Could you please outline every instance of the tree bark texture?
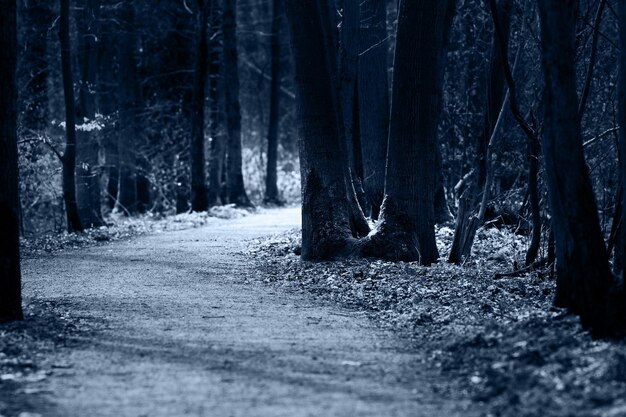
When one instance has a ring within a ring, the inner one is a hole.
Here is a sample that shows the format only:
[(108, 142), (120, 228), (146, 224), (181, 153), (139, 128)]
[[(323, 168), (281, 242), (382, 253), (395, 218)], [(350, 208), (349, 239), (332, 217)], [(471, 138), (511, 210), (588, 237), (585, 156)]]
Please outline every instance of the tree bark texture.
[(543, 0), (538, 2), (541, 25), (542, 65), (545, 77), (545, 132), (543, 136), (544, 157), (555, 241), (557, 282), (556, 305), (566, 307), (579, 316), (584, 327), (590, 328), (595, 336), (608, 336), (624, 324), (623, 314), (614, 314), (612, 298), (614, 283), (599, 222), (594, 194), (584, 158), (576, 89), (575, 40), (577, 1)]
[(299, 139), (302, 185), (302, 258), (310, 260), (333, 259), (344, 255), (349, 251), (352, 238), (349, 204), (346, 198), (349, 190), (345, 175), (345, 169), (348, 163), (347, 150), (340, 140), (343, 136), (338, 118), (339, 99), (337, 73), (336, 46), (329, 40), (334, 29), (328, 18), (330, 7), (327, 0), (285, 0), (291, 39), (291, 47), (295, 66), (297, 97), (296, 101), (299, 121), (300, 135)]
[(0, 242), (0, 322), (19, 320), (23, 318), (21, 302), (21, 285), (19, 243), (19, 209), (17, 137), (17, 84), (16, 77), (17, 55), (17, 16), (15, 0), (2, 1), (0, 12), (0, 78), (0, 135), (0, 234), (2, 238)]
[(426, 266), (437, 261), (439, 257), (435, 239), (434, 221), (434, 204), (437, 140), (437, 128), (439, 116), (443, 70), (442, 65), (446, 22), (449, 10), (447, 1), (423, 0), (400, 0), (395, 59), (385, 193), (381, 214), (381, 218), (364, 249), (364, 255), (396, 260), (417, 261)]

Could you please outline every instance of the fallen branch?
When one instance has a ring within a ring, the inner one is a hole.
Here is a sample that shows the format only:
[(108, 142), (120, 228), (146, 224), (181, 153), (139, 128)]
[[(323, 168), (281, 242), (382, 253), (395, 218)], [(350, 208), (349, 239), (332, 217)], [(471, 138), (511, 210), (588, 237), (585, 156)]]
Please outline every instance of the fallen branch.
[(495, 273), (493, 279), (500, 279), (504, 278), (517, 277), (536, 270), (542, 267), (547, 265), (547, 258), (544, 258), (529, 265), (520, 269), (511, 272), (501, 273)]

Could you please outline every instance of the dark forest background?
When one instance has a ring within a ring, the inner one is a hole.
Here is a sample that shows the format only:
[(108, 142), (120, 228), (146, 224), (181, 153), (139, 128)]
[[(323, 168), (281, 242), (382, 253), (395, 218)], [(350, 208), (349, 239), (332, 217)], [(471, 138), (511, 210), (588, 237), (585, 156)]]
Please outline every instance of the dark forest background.
[[(76, 0), (70, 6), (70, 47), (76, 104), (78, 142), (76, 165), (87, 170), (86, 177), (97, 178), (100, 204), (104, 217), (115, 208), (118, 197), (121, 134), (132, 128), (132, 144), (121, 152), (132, 156), (137, 185), (137, 202), (131, 212), (166, 214), (190, 210), (190, 139), (195, 57), (198, 44), (198, 3), (190, 0), (114, 2)], [(19, 2), (20, 167), (22, 214), (22, 232), (26, 235), (65, 230), (66, 225), (63, 201), (61, 159), (65, 143), (65, 110), (61, 64), (58, 2), (30, 0)], [(460, 1), (451, 28), (439, 131), (444, 191), (451, 213), (456, 213), (463, 180), (475, 169), (476, 139), (483, 134), (493, 35), (493, 26), (488, 8), (479, 0)], [(577, 30), (577, 64), (581, 90), (591, 84), (582, 122), (585, 151), (597, 198), (603, 230), (609, 235), (617, 199), (616, 153), (617, 127), (617, 15), (610, 2), (582, 1)], [(247, 192), (253, 203), (262, 203), (265, 192), (268, 129), (270, 125), (272, 82), (272, 18), (275, 11), (272, 1), (239, 0), (236, 5), (237, 74), (240, 81), (240, 103), (243, 171)], [(526, 137), (507, 110), (499, 134), (490, 148), (490, 195), (484, 220), (518, 225), (520, 233), (530, 231)], [(510, 1), (510, 52), (521, 110), (527, 118), (540, 119), (543, 76), (540, 65), (539, 23), (534, 2)], [(292, 63), (282, 5), (276, 6), (281, 18), (277, 36), (279, 45), (278, 176), (282, 200), (296, 204), (300, 197)], [(209, 27), (209, 86), (205, 100), (208, 115), (205, 119), (207, 172), (211, 170), (213, 141), (228, 143), (224, 97), (223, 1), (215, 1)], [(386, 38), (370, 41), (374, 47), (387, 49), (387, 69), (391, 78), (397, 7), (390, 1), (386, 11)], [(129, 53), (135, 80), (129, 85), (122, 85), (123, 73)], [(119, 110), (129, 94), (133, 108)], [(84, 192), (78, 173), (77, 193), (80, 201)], [(539, 180), (542, 203), (546, 198), (540, 171)], [(440, 220), (451, 220), (444, 207), (439, 214)], [(130, 120), (123, 111), (133, 111)]]
[[(529, 239), (526, 257), (516, 268), (557, 270), (557, 305), (570, 308), (600, 335), (621, 334), (624, 327), (622, 268), (624, 231), (621, 227), (623, 196), (619, 157), (621, 100), (619, 79), (621, 43), (626, 42), (626, 6), (617, 0), (544, 1), (489, 0), (403, 1), (301, 1), (259, 0), (62, 1), (27, 0), (18, 1), (18, 127), (21, 234), (27, 236), (105, 226), (120, 216), (158, 216), (204, 210), (221, 205), (244, 207), (303, 203), (303, 259), (322, 260), (359, 256), (432, 264), (442, 258), (459, 265), (469, 259), (478, 227), (507, 227)], [(435, 240), (435, 223), (455, 227), (451, 253), (439, 254)]]

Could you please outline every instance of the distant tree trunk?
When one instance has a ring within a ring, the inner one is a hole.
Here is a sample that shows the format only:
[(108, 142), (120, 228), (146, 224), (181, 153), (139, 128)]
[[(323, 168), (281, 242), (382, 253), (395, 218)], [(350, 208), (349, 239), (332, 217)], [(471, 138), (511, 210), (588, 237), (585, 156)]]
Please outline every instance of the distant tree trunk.
[(16, 76), (17, 54), (17, 17), (15, 0), (2, 1), (0, 9), (0, 74), (0, 131), (0, 233), (2, 237), (0, 241), (0, 322), (19, 320), (23, 318), (21, 302), (21, 285), (19, 243), (19, 205), (17, 135), (17, 87)]
[(211, 29), (209, 46), (210, 50), (209, 55), (209, 91), (210, 113), (210, 133), (211, 141), (209, 170), (208, 207), (215, 206), (222, 203), (220, 195), (221, 193), (225, 151), (225, 139), (221, 128), (222, 116), (220, 101), (223, 96), (223, 84), (221, 74), (222, 48), (222, 43), (223, 37), (221, 20), (222, 18), (222, 8), (219, 0), (213, 0), (213, 4), (211, 8), (210, 25)]
[(119, 79), (118, 88), (119, 122), (118, 128), (119, 132), (118, 142), (119, 174), (118, 192), (116, 206), (117, 210), (128, 215), (137, 214), (137, 171), (136, 138), (137, 133), (136, 122), (137, 89), (135, 47), (136, 49), (135, 17), (134, 6), (132, 0), (123, 0), (122, 8), (120, 14), (120, 20), (123, 34), (120, 38), (119, 51)]
[(271, 75), (270, 98), (270, 112), (269, 117), (267, 163), (266, 188), (264, 200), (265, 204), (283, 205), (279, 192), (277, 182), (278, 140), (278, 133), (280, 113), (280, 93), (281, 57), (280, 30), (282, 23), (282, 13), (281, 0), (273, 0), (273, 13), (271, 33)]
[(241, 113), (239, 97), (239, 85), (237, 39), (236, 31), (237, 25), (236, 0), (224, 0), (223, 9), (224, 69), (225, 78), (224, 82), (225, 88), (226, 121), (228, 133), (227, 174), (227, 187), (229, 203), (244, 207), (252, 206), (245, 189), (243, 175), (242, 158)]
[[(150, 162), (145, 156), (138, 155), (137, 164), (137, 213), (143, 214), (150, 210), (152, 203), (151, 183), (149, 177), (148, 177), (150, 169)], [(141, 109), (141, 106), (137, 107)]]
[[(98, 57), (98, 89), (97, 93), (98, 107), (105, 118), (113, 117), (118, 108), (116, 91), (118, 78), (115, 69), (110, 63), (117, 60), (116, 53), (117, 37), (110, 28), (105, 25), (101, 27)], [(108, 211), (114, 209), (117, 199), (119, 178), (118, 133), (113, 123), (106, 123), (100, 135), (104, 158), (104, 166), (101, 172), (103, 176), (103, 188), (105, 196), (103, 205)], [(111, 16), (107, 14), (102, 18), (107, 20)]]
[[(78, 101), (77, 115), (81, 124), (92, 123), (96, 120), (96, 80), (98, 60), (98, 47), (100, 16), (100, 0), (85, 0), (78, 19), (77, 24), (79, 34), (78, 51), (81, 78)], [(77, 201), (82, 227), (98, 227), (104, 224), (101, 211), (101, 194), (99, 172), (99, 143), (97, 129), (84, 128), (77, 133)]]
[(48, 113), (48, 92), (47, 83), (49, 75), (47, 34), (53, 20), (50, 0), (26, 0), (21, 15), (21, 31), (23, 35), (21, 46), (20, 74), (23, 80), (24, 89), (20, 99), (23, 104), (21, 122), (26, 133), (41, 132), (47, 128), (49, 120)]
[[(137, 139), (142, 140), (140, 135), (136, 139), (135, 145), (136, 167), (136, 184), (137, 200), (136, 209), (138, 214), (144, 214), (152, 207), (152, 184), (149, 177), (151, 168), (151, 163), (146, 153), (146, 147), (142, 149), (141, 145), (137, 144)], [(143, 132), (145, 129), (141, 122), (146, 120), (138, 116), (144, 107), (144, 98), (139, 87), (136, 87), (135, 122), (135, 126), (136, 132)], [(142, 83), (138, 81), (138, 86)], [(150, 124), (151, 120), (146, 122)]]
[(358, 72), (359, 127), (361, 142), (363, 173), (363, 185), (369, 206), (363, 209), (374, 219), (378, 219), (384, 194), (386, 161), (389, 130), (390, 101), (389, 94), (387, 57), (388, 51), (388, 38), (386, 16), (386, 0), (363, 0), (360, 6), (360, 38)]
[(352, 249), (354, 231), (352, 231), (350, 202), (346, 197), (351, 190), (345, 175), (348, 159), (346, 146), (341, 145), (340, 110), (337, 73), (336, 45), (332, 40), (332, 33), (335, 29), (329, 20), (330, 6), (327, 0), (286, 0), (286, 6), (291, 39), (292, 54), (295, 66), (297, 95), (296, 102), (299, 116), (301, 169), (303, 196), (302, 207), (302, 258), (312, 260), (334, 259), (348, 254)]
[[(455, 233), (448, 261), (452, 263), (463, 263), (470, 255), (477, 229), (485, 219), (477, 214), (482, 214), (479, 209), (482, 193), (490, 192), (487, 186), (486, 188), (489, 166), (489, 155), (488, 150), (491, 137), (502, 107), (504, 95), (504, 82), (503, 59), (500, 49), (500, 40), (494, 31), (489, 68), (489, 80), (486, 97), (486, 106), (481, 134), (477, 138), (475, 145), (476, 158), (474, 170), (469, 186), (461, 196), (456, 220)], [(498, 14), (504, 36), (504, 40), (508, 45), (513, 0), (499, 0), (497, 4)]]
[(535, 135), (528, 138), (528, 162), (529, 166), (528, 175), (528, 186), (532, 228), (531, 239), (525, 258), (525, 265), (530, 266), (536, 261), (541, 243), (541, 215), (540, 206), (539, 185), (538, 181), (539, 173), (540, 143), (538, 137)]
[(76, 196), (75, 169), (76, 163), (76, 141), (75, 118), (74, 89), (73, 77), (71, 63), (71, 46), (69, 28), (70, 24), (69, 15), (70, 11), (69, 0), (61, 0), (59, 32), (61, 47), (61, 55), (62, 71), (64, 91), (66, 122), (66, 144), (63, 159), (63, 196), (66, 210), (67, 226), (69, 232), (77, 232), (83, 230), (79, 215)]
[(429, 265), (438, 260), (439, 256), (435, 240), (434, 219), (434, 205), (438, 118), (440, 109), (444, 39), (449, 8), (448, 0), (401, 0), (399, 6), (390, 127), (385, 194), (380, 220), (375, 230), (365, 244), (363, 254), (392, 260), (417, 261), (424, 265)]
[(542, 63), (545, 79), (546, 110), (543, 143), (545, 165), (555, 242), (557, 270), (557, 292), (555, 302), (559, 307), (566, 307), (580, 316), (583, 326), (591, 328), (595, 336), (609, 336), (624, 328), (623, 304), (620, 315), (611, 310), (616, 306), (611, 299), (614, 283), (599, 222), (595, 198), (584, 157), (576, 90), (576, 52), (575, 48), (577, 1), (543, 0), (538, 2), (541, 25)]
[(205, 161), (205, 134), (204, 130), (205, 120), (205, 105), (208, 71), (208, 23), (210, 12), (210, 0), (198, 0), (197, 35), (197, 52), (194, 72), (193, 95), (192, 101), (190, 154), (191, 158), (191, 206), (193, 211), (206, 211), (208, 207)]

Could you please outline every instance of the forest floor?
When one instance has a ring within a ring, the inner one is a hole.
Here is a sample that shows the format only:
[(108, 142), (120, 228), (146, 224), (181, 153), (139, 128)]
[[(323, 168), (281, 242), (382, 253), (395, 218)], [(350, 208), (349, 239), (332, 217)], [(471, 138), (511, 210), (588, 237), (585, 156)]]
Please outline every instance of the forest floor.
[[(577, 318), (552, 305), (555, 283), (545, 271), (534, 271), (512, 277), (510, 272), (523, 263), (527, 239), (504, 229), (491, 228), (478, 230), (472, 260), (461, 266), (455, 266), (443, 261), (429, 268), (410, 263), (395, 263), (367, 260), (348, 260), (340, 262), (312, 263), (299, 260), (300, 228), (254, 242), (256, 257), (268, 273), (266, 283), (283, 291), (314, 294), (320, 299), (367, 313), (369, 317), (398, 336), (410, 340), (411, 350), (437, 376), (427, 382), (433, 396), (471, 402), (470, 408), (485, 416), (528, 417), (626, 417), (626, 341), (595, 341), (581, 327)], [(441, 254), (448, 254), (454, 231), (443, 226), (437, 230), (437, 241)]]
[[(626, 416), (626, 344), (592, 341), (573, 318), (550, 306), (554, 283), (536, 274), (495, 280), (494, 273), (507, 270), (523, 248), (523, 239), (492, 229), (479, 232), (475, 262), (458, 268), (442, 263), (431, 268), (366, 260), (311, 264), (297, 258), (299, 210), (283, 209), (228, 220), (212, 219), (189, 220), (178, 226), (153, 227), (114, 238), (65, 239), (70, 243), (42, 250), (34, 243), (26, 246), (23, 267), (26, 321), (0, 326), (0, 415), (5, 417), (142, 416), (566, 416)], [(437, 232), (443, 254), (450, 239), (449, 228)]]

